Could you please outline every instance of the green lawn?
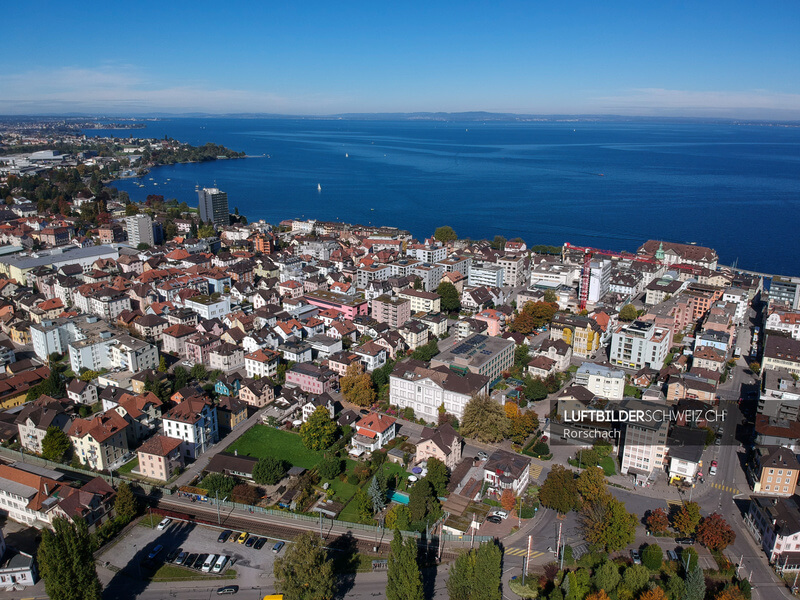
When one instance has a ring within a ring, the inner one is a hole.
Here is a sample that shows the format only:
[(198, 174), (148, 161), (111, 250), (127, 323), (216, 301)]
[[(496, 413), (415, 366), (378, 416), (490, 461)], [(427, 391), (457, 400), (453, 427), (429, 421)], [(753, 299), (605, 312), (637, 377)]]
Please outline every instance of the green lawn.
[(122, 474), (130, 475), (133, 470), (138, 467), (138, 457), (121, 466), (117, 471)]
[(211, 575), (191, 570), (178, 566), (168, 564), (164, 564), (153, 574), (152, 581), (159, 582), (184, 581), (195, 580), (208, 580), (235, 579), (237, 575), (236, 571), (232, 569), (228, 569), (225, 573), (221, 574)]
[(613, 457), (607, 456), (600, 461), (599, 464), (603, 469), (606, 476), (611, 476), (616, 474), (615, 463)]
[(357, 509), (355, 505), (355, 501), (350, 501), (345, 507), (339, 515), (338, 520), (357, 523), (359, 522), (359, 517)]
[(247, 431), (236, 441), (225, 450), (231, 453), (238, 452), (238, 454), (260, 458), (271, 456), (284, 460), (293, 465), (309, 469), (314, 467), (319, 463), (323, 456), (322, 452), (308, 450), (303, 444), (299, 434), (280, 430), (264, 425), (257, 424)]

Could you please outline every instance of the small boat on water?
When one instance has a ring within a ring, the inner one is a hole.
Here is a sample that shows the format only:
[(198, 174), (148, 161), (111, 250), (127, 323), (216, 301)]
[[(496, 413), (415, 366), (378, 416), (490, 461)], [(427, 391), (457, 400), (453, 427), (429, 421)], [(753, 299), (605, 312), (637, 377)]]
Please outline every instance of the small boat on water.
[(347, 152), (345, 155), (346, 158), (349, 158), (349, 154)]
[(318, 183), (317, 190), (320, 191), (321, 191), (321, 184)]

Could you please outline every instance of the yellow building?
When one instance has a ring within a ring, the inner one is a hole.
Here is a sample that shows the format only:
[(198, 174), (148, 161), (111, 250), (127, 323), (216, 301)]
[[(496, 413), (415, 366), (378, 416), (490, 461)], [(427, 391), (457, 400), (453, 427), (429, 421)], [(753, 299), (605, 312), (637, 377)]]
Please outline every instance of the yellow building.
[(587, 357), (597, 351), (600, 346), (602, 331), (598, 323), (587, 317), (560, 313), (556, 313), (550, 326), (550, 340), (562, 340), (572, 347), (574, 356)]

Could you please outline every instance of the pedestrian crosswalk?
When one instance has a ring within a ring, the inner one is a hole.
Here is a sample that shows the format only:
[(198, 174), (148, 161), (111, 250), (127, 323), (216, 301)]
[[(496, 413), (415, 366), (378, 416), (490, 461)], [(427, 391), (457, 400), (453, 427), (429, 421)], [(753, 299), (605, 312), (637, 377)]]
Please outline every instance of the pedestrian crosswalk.
[(682, 500), (677, 499), (679, 500), (672, 499), (674, 500), (667, 500), (667, 503), (670, 508), (675, 507), (681, 507), (683, 503)]
[(736, 495), (742, 493), (738, 489), (733, 487), (715, 483), (711, 483), (711, 487), (717, 489)]
[[(518, 556), (522, 557), (527, 555), (527, 548), (506, 548), (504, 552), (507, 555)], [(545, 554), (545, 552), (539, 551), (531, 551), (531, 560), (541, 556)]]
[(530, 478), (532, 480), (538, 480), (543, 470), (543, 466), (538, 464), (534, 464), (532, 463), (529, 468)]

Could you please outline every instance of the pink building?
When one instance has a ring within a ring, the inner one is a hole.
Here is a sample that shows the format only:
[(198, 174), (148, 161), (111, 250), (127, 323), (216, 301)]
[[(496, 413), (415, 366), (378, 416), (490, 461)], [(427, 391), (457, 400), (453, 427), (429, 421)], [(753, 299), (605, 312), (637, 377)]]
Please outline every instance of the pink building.
[(286, 372), (286, 382), (294, 384), (301, 388), (304, 392), (314, 394), (320, 394), (334, 391), (334, 388), (338, 387), (338, 375), (330, 369), (324, 369), (309, 363), (298, 363)]
[(498, 336), (504, 332), (506, 328), (506, 315), (503, 313), (494, 309), (484, 309), (484, 310), (474, 315), (473, 319), (487, 323), (487, 333), (491, 336)]
[(200, 364), (209, 365), (209, 353), (221, 344), (220, 338), (210, 334), (205, 334), (197, 333), (186, 340), (185, 347), (186, 358), (196, 364)]
[(324, 310), (330, 309), (341, 313), (343, 317), (349, 320), (353, 320), (357, 315), (367, 315), (369, 311), (369, 303), (365, 299), (352, 296), (324, 290), (316, 290), (305, 295), (304, 297), (307, 302)]

